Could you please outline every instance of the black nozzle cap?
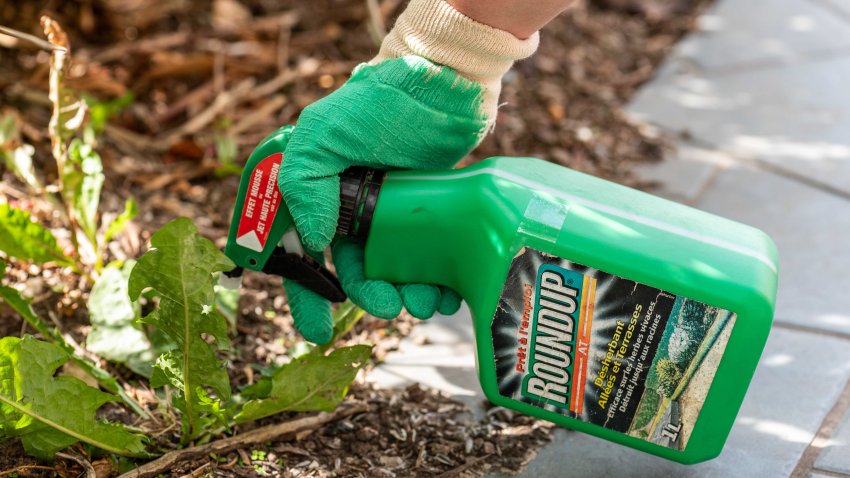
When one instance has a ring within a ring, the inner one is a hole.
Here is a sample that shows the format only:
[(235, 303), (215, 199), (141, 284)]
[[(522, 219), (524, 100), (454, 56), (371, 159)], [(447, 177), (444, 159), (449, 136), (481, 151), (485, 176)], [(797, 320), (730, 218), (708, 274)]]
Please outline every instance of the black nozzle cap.
[(364, 244), (367, 239), (379, 193), (385, 173), (377, 170), (359, 167), (352, 167), (340, 174), (340, 207), (337, 234), (356, 239)]

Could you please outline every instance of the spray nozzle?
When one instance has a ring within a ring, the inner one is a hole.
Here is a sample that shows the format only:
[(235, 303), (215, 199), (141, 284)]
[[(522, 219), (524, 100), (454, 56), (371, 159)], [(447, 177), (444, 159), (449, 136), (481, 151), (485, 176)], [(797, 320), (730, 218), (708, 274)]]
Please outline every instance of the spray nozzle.
[[(273, 133), (260, 144), (248, 160), (242, 176), (224, 253), (240, 267), (220, 277), (220, 282), (224, 287), (240, 288), (243, 268), (278, 275), (297, 282), (328, 300), (336, 302), (344, 301), (346, 297), (337, 278), (319, 262), (304, 251), (278, 185), (278, 177), (286, 144), (293, 128), (285, 127)], [(351, 168), (340, 175), (340, 194), (341, 204), (338, 234), (364, 242), (368, 233), (384, 173), (364, 168)]]

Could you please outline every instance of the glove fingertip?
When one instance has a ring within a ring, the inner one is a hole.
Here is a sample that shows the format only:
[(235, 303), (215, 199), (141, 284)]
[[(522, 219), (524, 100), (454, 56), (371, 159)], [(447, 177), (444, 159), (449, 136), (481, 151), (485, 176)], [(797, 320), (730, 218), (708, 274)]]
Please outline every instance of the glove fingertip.
[(333, 338), (333, 329), (330, 324), (326, 324), (321, 321), (313, 321), (306, 324), (299, 328), (299, 331), (304, 338), (308, 341), (320, 345), (325, 345)]
[(321, 345), (328, 343), (333, 337), (333, 327), (329, 302), (308, 289), (293, 281), (285, 281), (284, 284), (289, 298), (290, 310), (295, 327), (306, 340)]
[(406, 284), (400, 287), (400, 291), (404, 305), (407, 310), (413, 317), (424, 320), (431, 318), (436, 311), (441, 300), (439, 287), (425, 284)]
[(395, 318), (401, 313), (403, 306), (403, 301), (397, 290), (391, 284), (381, 281), (367, 281), (362, 284), (353, 300), (360, 306), (373, 316), (387, 320)]
[(332, 241), (335, 229), (335, 224), (329, 221), (325, 224), (313, 224), (306, 232), (306, 233), (300, 236), (303, 244), (307, 249), (315, 251), (322, 251), (328, 247)]
[(438, 307), (438, 311), (440, 314), (449, 316), (457, 313), (460, 308), (462, 300), (459, 294), (452, 289), (445, 287), (441, 287), (441, 296), (440, 303)]
[(279, 179), (282, 193), (303, 245), (309, 249), (321, 251), (329, 246), (335, 234), (338, 220), (339, 202), (339, 179), (335, 174), (319, 177), (305, 177), (306, 172), (292, 173), (285, 167)]

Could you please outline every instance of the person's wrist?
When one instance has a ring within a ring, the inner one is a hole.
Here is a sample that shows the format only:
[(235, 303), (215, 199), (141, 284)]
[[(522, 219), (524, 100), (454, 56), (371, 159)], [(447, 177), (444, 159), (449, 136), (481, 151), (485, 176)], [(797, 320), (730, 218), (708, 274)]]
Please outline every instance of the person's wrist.
[(465, 15), (477, 21), (509, 32), (521, 39), (527, 39), (536, 32), (569, 7), (573, 0), (535, 0), (531, 5), (528, 1), (510, 0), (445, 0), (456, 9)]

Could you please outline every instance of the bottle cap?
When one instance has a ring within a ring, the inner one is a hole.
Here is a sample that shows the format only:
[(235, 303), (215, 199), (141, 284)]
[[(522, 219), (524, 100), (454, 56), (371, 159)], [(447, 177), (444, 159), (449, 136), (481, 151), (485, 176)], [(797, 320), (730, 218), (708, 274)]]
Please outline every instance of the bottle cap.
[(358, 239), (361, 243), (366, 241), (377, 201), (378, 195), (385, 173), (377, 170), (359, 167), (352, 167), (340, 174), (340, 207), (337, 234)]

